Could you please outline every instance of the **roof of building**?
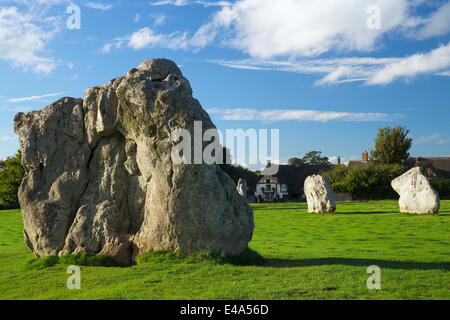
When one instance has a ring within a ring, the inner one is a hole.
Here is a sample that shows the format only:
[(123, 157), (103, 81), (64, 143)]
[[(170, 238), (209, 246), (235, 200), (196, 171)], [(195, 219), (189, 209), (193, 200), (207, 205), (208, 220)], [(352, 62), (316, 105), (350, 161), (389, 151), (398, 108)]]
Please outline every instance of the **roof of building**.
[(450, 179), (450, 157), (426, 157), (428, 158), (421, 157), (416, 158), (410, 158), (405, 162), (406, 166), (411, 168), (419, 165), (424, 168), (430, 168), (435, 173), (435, 177), (440, 178)]
[[(430, 168), (434, 173), (431, 177), (439, 178), (450, 179), (450, 157), (430, 157), (426, 158), (422, 157), (412, 157), (405, 161), (405, 165), (409, 168), (412, 168), (420, 164), (421, 167), (426, 168)], [(366, 166), (370, 164), (370, 161), (354, 160), (348, 162), (347, 168), (351, 169)]]
[[(278, 171), (275, 175), (278, 179), (278, 183), (288, 185), (289, 192), (294, 194), (303, 192), (303, 188), (304, 182), (309, 175), (318, 174), (324, 171), (331, 169), (332, 166), (328, 165), (310, 165), (302, 164), (300, 165), (279, 165)], [(264, 169), (261, 174), (264, 175)]]
[(357, 160), (351, 160), (350, 162), (349, 160), (347, 167), (351, 169), (359, 167), (361, 167), (369, 165), (370, 163), (369, 161)]

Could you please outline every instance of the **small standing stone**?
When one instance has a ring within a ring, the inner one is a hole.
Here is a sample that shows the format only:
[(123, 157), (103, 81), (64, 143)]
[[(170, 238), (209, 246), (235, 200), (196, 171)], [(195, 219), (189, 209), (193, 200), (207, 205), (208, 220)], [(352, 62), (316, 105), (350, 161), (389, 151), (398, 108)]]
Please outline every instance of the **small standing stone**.
[(336, 205), (333, 192), (328, 181), (319, 175), (313, 175), (308, 177), (305, 181), (304, 186), (304, 192), (306, 196), (308, 204), (308, 212), (312, 213), (316, 213), (333, 212), (336, 210)]
[(237, 186), (237, 192), (242, 196), (246, 198), (247, 190), (247, 184), (245, 180), (243, 179), (239, 179)]

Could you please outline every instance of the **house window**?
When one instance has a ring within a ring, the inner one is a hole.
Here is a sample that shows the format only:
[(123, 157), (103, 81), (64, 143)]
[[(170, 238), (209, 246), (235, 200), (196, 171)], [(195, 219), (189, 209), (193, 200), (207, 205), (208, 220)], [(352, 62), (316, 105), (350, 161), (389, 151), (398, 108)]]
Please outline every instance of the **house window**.
[(270, 179), (266, 179), (266, 183), (270, 183)]
[(266, 185), (266, 190), (270, 192), (271, 188), (271, 186), (270, 185)]
[(288, 192), (288, 188), (287, 185), (282, 185), (281, 188), (281, 192), (286, 193)]

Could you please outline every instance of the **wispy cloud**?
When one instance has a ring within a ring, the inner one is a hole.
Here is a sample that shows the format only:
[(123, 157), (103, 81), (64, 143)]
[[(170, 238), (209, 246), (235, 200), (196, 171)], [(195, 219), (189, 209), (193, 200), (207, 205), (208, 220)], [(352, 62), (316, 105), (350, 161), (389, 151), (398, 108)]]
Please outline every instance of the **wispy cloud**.
[(273, 70), (300, 73), (303, 74), (316, 74), (322, 77), (316, 81), (316, 85), (322, 86), (350, 82), (364, 82), (365, 85), (382, 85), (391, 83), (399, 79), (403, 78), (407, 79), (426, 74), (446, 76), (450, 76), (448, 69), (450, 66), (450, 42), (446, 45), (442, 46), (427, 53), (422, 53), (400, 58), (398, 57), (375, 58), (369, 57), (353, 57), (334, 59), (307, 59), (289, 60), (285, 61), (281, 60), (271, 60), (249, 59), (231, 61), (223, 60), (210, 60), (209, 62), (216, 63), (227, 67), (251, 70)]
[(368, 80), (374, 72), (389, 63), (402, 60), (398, 58), (382, 58), (360, 57), (347, 57), (349, 58), (327, 59), (309, 59), (289, 60), (285, 61), (281, 60), (270, 60), (248, 59), (230, 61), (224, 60), (211, 60), (208, 62), (216, 63), (227, 67), (250, 70), (266, 70), (292, 72), (302, 74), (316, 74), (322, 77), (316, 81), (316, 85), (325, 85), (359, 81), (363, 82)]
[(321, 122), (336, 121), (357, 122), (392, 121), (402, 117), (398, 114), (374, 113), (360, 113), (348, 112), (328, 111), (310, 110), (306, 109), (302, 110), (292, 109), (282, 109), (260, 110), (244, 108), (226, 109), (213, 109), (206, 110), (210, 113), (215, 116), (220, 120), (240, 121), (245, 120), (250, 120), (266, 122), (293, 121), (314, 121)]
[(382, 69), (375, 72), (366, 83), (370, 85), (383, 84), (387, 84), (392, 82), (399, 78), (409, 78), (424, 74), (431, 74), (446, 70), (450, 67), (450, 42), (446, 45), (442, 46), (427, 53), (415, 54), (395, 62), (385, 65)]
[(209, 7), (214, 6), (225, 7), (230, 6), (233, 4), (231, 2), (227, 1), (203, 1), (197, 0), (199, 1), (187, 0), (164, 0), (160, 1), (152, 2), (151, 5), (156, 6), (168, 5), (181, 6), (185, 6), (195, 4), (203, 5), (205, 7)]
[(93, 2), (89, 2), (84, 5), (87, 7), (93, 9), (105, 11), (112, 9), (114, 6), (111, 4), (104, 4)]
[(159, 33), (153, 29), (148, 27), (144, 27), (134, 32), (130, 35), (122, 36), (104, 44), (100, 51), (102, 53), (107, 53), (114, 49), (118, 49), (126, 47), (131, 48), (135, 50), (139, 50), (156, 47), (165, 48), (175, 50), (181, 50), (179, 49), (187, 50), (193, 47), (193, 43), (192, 39), (188, 38), (188, 33), (186, 32)]
[[(433, 74), (446, 75), (450, 67), (450, 43), (425, 53), (418, 53), (403, 57), (374, 58), (370, 57), (351, 57), (335, 59), (322, 59), (318, 57), (326, 53), (346, 53), (351, 52), (368, 53), (376, 50), (384, 36), (395, 31), (397, 36), (409, 37), (410, 34), (416, 34), (421, 30), (429, 36), (447, 33), (450, 20), (445, 18), (450, 10), (450, 4), (443, 5), (428, 17), (417, 16), (416, 6), (424, 5), (424, 1), (390, 0), (325, 0), (314, 2), (304, 0), (292, 1), (274, 1), (242, 0), (234, 2), (220, 1), (167, 0), (151, 2), (152, 6), (167, 5), (183, 6), (197, 4), (208, 6), (217, 5), (221, 8), (193, 33), (188, 31), (177, 31), (170, 33), (161, 33), (149, 27), (137, 30), (130, 35), (117, 38), (105, 44), (101, 50), (105, 53), (118, 48), (128, 47), (137, 50), (155, 47), (196, 51), (214, 43), (237, 49), (251, 58), (239, 61), (214, 61), (225, 66), (250, 70), (278, 70), (301, 73), (317, 74), (321, 77), (314, 83), (319, 86), (353, 82), (362, 82), (366, 85), (382, 85), (391, 83), (400, 79), (409, 79), (419, 75)], [(383, 13), (381, 29), (372, 30), (367, 27), (367, 8), (374, 5), (378, 6)], [(425, 32), (426, 27), (433, 31)]]
[(450, 70), (446, 71), (437, 73), (437, 75), (444, 76), (449, 76), (450, 78)]
[(17, 141), (18, 138), (17, 137), (7, 136), (0, 136), (0, 142), (15, 141)]
[(46, 15), (48, 6), (39, 6), (43, 3), (25, 2), (23, 6), (18, 7), (14, 6), (9, 7), (3, 6), (0, 7), (0, 58), (9, 62), (15, 67), (19, 67), (25, 70), (31, 70), (37, 73), (48, 74), (54, 70), (60, 62), (46, 53), (46, 47), (49, 41), (61, 30), (62, 22), (60, 17)]
[(5, 106), (0, 106), (0, 112), (9, 112), (13, 113), (24, 112), (30, 112), (37, 109), (37, 108), (32, 106), (16, 105), (7, 105)]
[(446, 138), (444, 137), (440, 134), (435, 134), (428, 136), (424, 136), (417, 138), (414, 142), (414, 144), (419, 144), (417, 145), (424, 144), (439, 144), (441, 145), (450, 143), (450, 138)]
[(60, 96), (66, 94), (63, 92), (57, 92), (59, 93), (54, 93), (41, 95), (37, 96), (32, 96), (19, 98), (15, 98), (7, 100), (7, 102), (11, 103), (15, 103), (29, 101), (37, 100), (45, 98), (52, 97)]
[(443, 5), (434, 12), (427, 18), (423, 19), (423, 28), (417, 32), (419, 38), (427, 38), (447, 34), (450, 30), (450, 1)]
[(151, 16), (154, 20), (153, 26), (160, 26), (164, 24), (166, 20), (166, 15), (161, 13), (156, 13), (151, 15)]

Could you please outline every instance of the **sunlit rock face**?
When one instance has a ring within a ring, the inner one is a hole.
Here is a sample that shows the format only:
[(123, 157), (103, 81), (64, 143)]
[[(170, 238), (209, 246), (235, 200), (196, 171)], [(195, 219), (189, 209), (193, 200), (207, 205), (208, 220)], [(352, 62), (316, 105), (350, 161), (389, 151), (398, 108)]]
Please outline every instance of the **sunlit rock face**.
[(336, 209), (336, 204), (334, 198), (334, 194), (330, 186), (328, 181), (319, 175), (313, 175), (308, 177), (305, 181), (304, 186), (304, 192), (306, 196), (308, 205), (308, 212), (313, 213), (319, 213), (334, 212)]
[(438, 193), (431, 185), (427, 178), (422, 173), (420, 167), (417, 167), (410, 170), (401, 176), (393, 180), (391, 184), (393, 188), (400, 196), (399, 203), (400, 211), (403, 213), (430, 214), (438, 213), (440, 206), (440, 198)]
[(20, 139), (23, 165), (27, 173), (18, 192), (24, 220), (24, 234), (27, 245), (38, 256), (87, 252), (114, 256), (117, 261), (126, 263), (132, 261), (136, 255), (153, 250), (165, 250), (187, 252), (204, 251), (221, 251), (236, 255), (243, 251), (251, 239), (254, 226), (252, 209), (238, 192), (232, 179), (215, 164), (175, 164), (170, 153), (177, 142), (170, 137), (173, 130), (184, 128), (194, 136), (194, 121), (201, 121), (203, 130), (216, 128), (197, 100), (193, 98), (190, 84), (173, 61), (162, 59), (152, 59), (129, 71), (125, 76), (114, 79), (107, 84), (87, 89), (84, 99), (63, 98), (39, 111), (18, 114), (14, 121), (15, 131)]

